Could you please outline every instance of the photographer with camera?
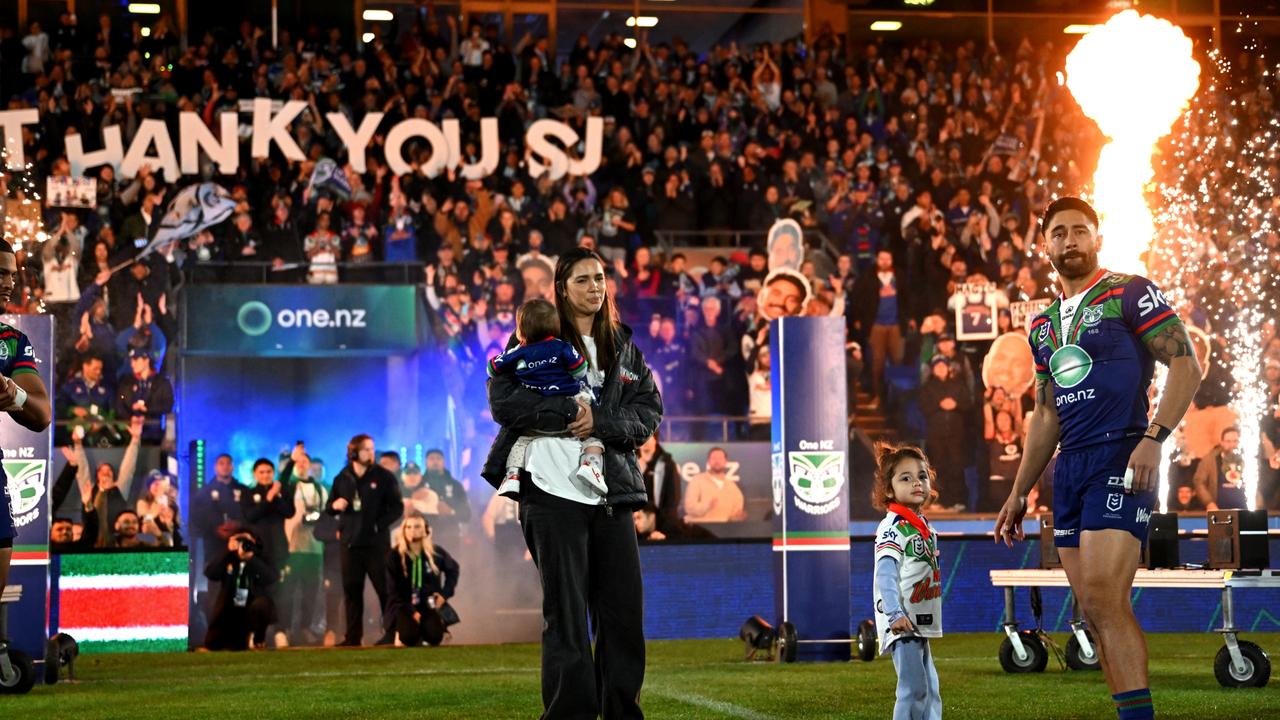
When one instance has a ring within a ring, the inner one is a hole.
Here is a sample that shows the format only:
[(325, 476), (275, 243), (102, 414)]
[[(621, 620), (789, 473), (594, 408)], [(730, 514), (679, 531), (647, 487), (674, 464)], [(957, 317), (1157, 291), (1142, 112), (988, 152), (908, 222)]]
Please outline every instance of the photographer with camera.
[(222, 583), (203, 646), (210, 650), (240, 650), (263, 647), (268, 626), (275, 621), (276, 611), (270, 596), (270, 588), (279, 578), (278, 572), (260, 556), (261, 547), (251, 532), (237, 532), (228, 539), (226, 554), (211, 560), (205, 568), (205, 575), (210, 581)]
[[(345, 637), (340, 646), (359, 647), (363, 636), (364, 608), (363, 597), (365, 576), (372, 583), (381, 607), (386, 605), (385, 567), (386, 549), (390, 544), (390, 529), (404, 514), (398, 480), (393, 474), (375, 463), (374, 440), (367, 433), (353, 436), (347, 447), (348, 465), (335, 477), (327, 509), (329, 513), (338, 517), (345, 616)], [(386, 632), (376, 644), (387, 645), (394, 641), (393, 632)]]
[(459, 578), (459, 565), (447, 551), (434, 544), (430, 527), (424, 517), (414, 514), (406, 517), (396, 533), (386, 560), (388, 593), (383, 621), (386, 628), (397, 633), (402, 644), (411, 647), (420, 646), (424, 642), (435, 647), (441, 643), (448, 627), (460, 621), (457, 614), (447, 601), (454, 593)]

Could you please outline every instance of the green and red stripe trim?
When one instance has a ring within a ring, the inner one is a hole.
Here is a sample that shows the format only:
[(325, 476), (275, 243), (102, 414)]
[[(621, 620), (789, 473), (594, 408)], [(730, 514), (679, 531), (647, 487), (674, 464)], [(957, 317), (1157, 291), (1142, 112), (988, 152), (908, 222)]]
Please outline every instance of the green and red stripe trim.
[(48, 546), (43, 544), (29, 545), (23, 545), (15, 544), (13, 547), (12, 559), (15, 561), (48, 561), (50, 557)]
[(778, 547), (782, 546), (829, 545), (849, 545), (850, 539), (847, 531), (794, 531), (785, 533), (773, 533), (773, 546)]
[(1148, 334), (1156, 331), (1162, 328), (1166, 325), (1166, 321), (1172, 321), (1177, 320), (1176, 314), (1174, 310), (1170, 309), (1160, 314), (1138, 327), (1136, 332), (1140, 337), (1144, 337)]

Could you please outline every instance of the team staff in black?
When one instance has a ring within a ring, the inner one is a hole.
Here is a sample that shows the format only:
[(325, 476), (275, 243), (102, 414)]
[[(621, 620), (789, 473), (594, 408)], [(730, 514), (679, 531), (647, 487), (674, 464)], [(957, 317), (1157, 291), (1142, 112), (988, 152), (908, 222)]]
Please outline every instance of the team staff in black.
[(228, 539), (226, 552), (210, 560), (204, 572), (209, 581), (220, 582), (221, 586), (204, 644), (208, 650), (247, 650), (251, 636), (255, 647), (263, 646), (268, 625), (276, 620), (276, 610), (270, 595), (271, 587), (278, 580), (279, 574), (259, 553), (259, 542), (250, 532), (238, 532)]
[(285, 520), (293, 517), (296, 511), (290, 486), (276, 479), (274, 463), (265, 458), (259, 458), (253, 465), (254, 484), (240, 492), (240, 503), (244, 523), (255, 536), (262, 539), (265, 559), (279, 572), (288, 563), (289, 547), (284, 528)]
[[(589, 362), (587, 382), (597, 400), (591, 406), (568, 397), (544, 396), (523, 388), (511, 374), (489, 380), (488, 396), (493, 419), (501, 425), (482, 474), (495, 487), (504, 479), (507, 456), (516, 438), (533, 430), (569, 433), (572, 437), (538, 437), (531, 443), (521, 478), (520, 523), (543, 586), (542, 684), (543, 720), (570, 718), (638, 719), (644, 717), (638, 702), (645, 671), (642, 583), (632, 512), (644, 506), (649, 498), (634, 453), (657, 429), (664, 409), (651, 373), (626, 326), (619, 323), (605, 280), (603, 259), (591, 250), (573, 249), (560, 255), (555, 274), (555, 303), (561, 319), (561, 338), (572, 343)], [(574, 482), (582, 446), (573, 438), (597, 437), (605, 445), (606, 498)], [(590, 631), (595, 631), (594, 653)]]
[[(335, 478), (327, 508), (330, 513), (338, 516), (346, 629), (345, 637), (340, 646), (360, 646), (363, 633), (364, 606), (363, 599), (364, 577), (368, 577), (374, 588), (381, 607), (385, 607), (387, 598), (385, 569), (386, 549), (390, 544), (390, 527), (404, 515), (398, 480), (392, 473), (376, 464), (373, 438), (366, 434), (360, 434), (352, 438), (347, 447), (348, 463)], [(386, 632), (377, 644), (391, 644), (394, 640), (393, 632)]]
[(395, 535), (393, 545), (387, 556), (387, 582), (388, 596), (383, 619), (385, 628), (398, 633), (402, 644), (413, 647), (425, 642), (433, 646), (440, 645), (448, 625), (458, 620), (456, 614), (446, 603), (454, 594), (459, 576), (459, 565), (445, 549), (433, 543), (431, 529), (423, 516), (414, 514), (406, 517)]

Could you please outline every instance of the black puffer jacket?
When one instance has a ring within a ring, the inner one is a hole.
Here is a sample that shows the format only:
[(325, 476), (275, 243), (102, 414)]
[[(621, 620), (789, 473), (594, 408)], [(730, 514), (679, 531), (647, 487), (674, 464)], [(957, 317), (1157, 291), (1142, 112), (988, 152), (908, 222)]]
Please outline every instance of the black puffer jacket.
[[(592, 435), (605, 445), (605, 480), (609, 490), (607, 504), (636, 510), (648, 503), (645, 486), (636, 461), (635, 449), (652, 435), (661, 421), (663, 410), (661, 398), (642, 354), (632, 341), (632, 330), (620, 324), (617, 337), (618, 361), (609, 370), (597, 404), (592, 408), (594, 424)], [(573, 397), (548, 397), (524, 388), (512, 373), (488, 380), (488, 396), (492, 417), (501, 426), (481, 475), (496, 488), (503, 479), (510, 450), (519, 436), (529, 431), (562, 432), (577, 415), (578, 407)], [(508, 349), (517, 343), (514, 337), (508, 342)]]

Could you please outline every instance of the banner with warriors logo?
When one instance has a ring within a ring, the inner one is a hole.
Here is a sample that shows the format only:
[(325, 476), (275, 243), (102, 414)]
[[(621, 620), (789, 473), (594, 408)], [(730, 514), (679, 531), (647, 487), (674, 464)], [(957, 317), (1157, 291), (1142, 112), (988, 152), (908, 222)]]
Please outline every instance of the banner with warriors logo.
[[(774, 500), (773, 538), (776, 618), (794, 624), (800, 639), (832, 641), (850, 637), (850, 568), (847, 386), (845, 359), (845, 329), (842, 317), (780, 317), (769, 324), (773, 402), (771, 446)], [(803, 661), (848, 660), (850, 645), (824, 641), (797, 645), (797, 659)]]

